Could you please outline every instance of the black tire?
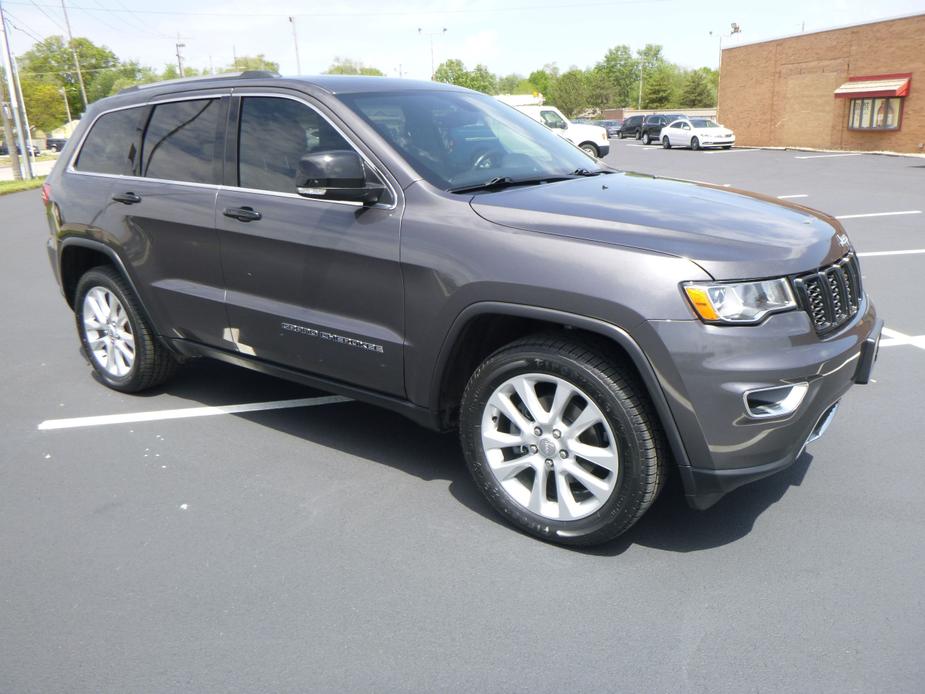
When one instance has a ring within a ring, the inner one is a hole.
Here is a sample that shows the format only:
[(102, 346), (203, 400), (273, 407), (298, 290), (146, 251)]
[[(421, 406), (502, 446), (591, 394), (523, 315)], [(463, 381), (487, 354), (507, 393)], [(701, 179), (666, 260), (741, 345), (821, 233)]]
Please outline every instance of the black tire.
[[(139, 304), (130, 286), (116, 270), (108, 266), (99, 266), (87, 271), (78, 282), (75, 295), (75, 316), (78, 332), (85, 355), (104, 384), (117, 391), (129, 393), (142, 391), (161, 384), (172, 376), (178, 364), (172, 355), (155, 335), (151, 326), (139, 308)], [(125, 310), (134, 340), (135, 352), (134, 360), (128, 373), (122, 377), (113, 376), (98, 362), (91, 349), (82, 317), (84, 301), (88, 292), (95, 287), (104, 288), (116, 296)]]
[(692, 138), (691, 143), (691, 149), (695, 151), (700, 150), (701, 148), (699, 139), (696, 136)]
[[(536, 335), (519, 340), (495, 352), (478, 367), (469, 380), (461, 401), (460, 432), (462, 447), (473, 479), (494, 509), (516, 527), (543, 540), (567, 545), (586, 546), (603, 543), (616, 537), (631, 527), (653, 503), (665, 481), (668, 457), (661, 428), (644, 388), (633, 371), (602, 356), (603, 352), (592, 343), (553, 335)], [(614, 433), (620, 461), (615, 485), (609, 496), (596, 511), (577, 520), (555, 520), (534, 513), (510, 496), (491, 471), (482, 441), (482, 415), (494, 391), (509, 379), (523, 373), (543, 373), (567, 381), (588, 396), (600, 410)]]
[(664, 149), (670, 149), (671, 145), (668, 137), (666, 136), (662, 138), (662, 144)]
[(622, 131), (618, 133), (617, 137), (622, 140), (623, 138), (624, 140), (624, 134)]
[(642, 129), (640, 128), (636, 130), (635, 139), (637, 140), (641, 140), (642, 138)]
[(584, 142), (579, 145), (579, 148), (586, 152), (588, 154), (596, 158), (600, 157), (599, 151), (596, 145), (592, 143), (588, 142)]
[(646, 131), (643, 136), (643, 141), (645, 145), (650, 145), (652, 141), (651, 134), (647, 131)]

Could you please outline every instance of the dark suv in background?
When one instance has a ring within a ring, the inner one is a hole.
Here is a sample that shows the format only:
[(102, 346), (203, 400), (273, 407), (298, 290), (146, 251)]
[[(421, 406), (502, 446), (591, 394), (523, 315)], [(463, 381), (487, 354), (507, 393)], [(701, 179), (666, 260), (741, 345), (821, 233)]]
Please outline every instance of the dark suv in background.
[(634, 115), (624, 119), (618, 134), (619, 139), (623, 139), (629, 137), (634, 137), (638, 140), (640, 135), (645, 116), (641, 115)]
[(647, 145), (660, 142), (661, 129), (680, 119), (687, 118), (682, 114), (651, 114), (646, 116), (639, 132), (638, 139), (640, 139)]
[(488, 96), (449, 85), (374, 77), (283, 78), (259, 72), (137, 87), (91, 105), (42, 189), (50, 230), (47, 254), (73, 315), (84, 354), (104, 384), (131, 393), (163, 383), (185, 360), (210, 357), (387, 407), (437, 430), (457, 429), (472, 477), (496, 511), (527, 533), (565, 544), (592, 544), (612, 538), (630, 527), (654, 501), (672, 463), (678, 467), (690, 504), (705, 509), (735, 487), (787, 467), (824, 431), (849, 386), (869, 380), (881, 325), (862, 286), (858, 261), (838, 221), (819, 212), (740, 191), (614, 171), (532, 119)]

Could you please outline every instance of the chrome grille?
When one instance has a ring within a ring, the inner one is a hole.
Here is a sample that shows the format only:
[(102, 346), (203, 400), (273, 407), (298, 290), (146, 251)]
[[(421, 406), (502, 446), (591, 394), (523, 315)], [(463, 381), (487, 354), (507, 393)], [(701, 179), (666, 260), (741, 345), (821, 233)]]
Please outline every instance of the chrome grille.
[(799, 276), (794, 279), (794, 285), (798, 299), (802, 307), (809, 315), (818, 334), (823, 334), (831, 331), (844, 324), (858, 313), (862, 292), (858, 262), (854, 253), (850, 253), (837, 262), (816, 272)]

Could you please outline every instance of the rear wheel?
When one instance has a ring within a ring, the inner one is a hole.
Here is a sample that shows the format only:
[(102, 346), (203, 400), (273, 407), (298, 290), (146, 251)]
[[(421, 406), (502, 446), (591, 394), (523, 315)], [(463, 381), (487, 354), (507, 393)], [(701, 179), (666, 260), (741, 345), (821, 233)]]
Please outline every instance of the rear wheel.
[(642, 130), (641, 128), (636, 131), (635, 139), (640, 140), (642, 139)]
[(696, 151), (700, 149), (701, 148), (699, 139), (696, 136), (692, 138), (691, 143), (691, 149)]
[(662, 144), (664, 149), (670, 149), (671, 145), (668, 137), (666, 136), (662, 138)]
[(666, 457), (661, 431), (643, 388), (629, 371), (601, 357), (592, 346), (554, 336), (533, 336), (511, 344), (490, 356), (472, 375), (461, 401), (460, 432), (462, 445), (472, 477), (493, 507), (506, 519), (524, 531), (545, 540), (571, 545), (590, 545), (608, 541), (630, 528), (652, 503), (665, 480)]
[(158, 340), (149, 324), (140, 312), (136, 298), (124, 278), (111, 267), (95, 267), (83, 275), (77, 285), (75, 300), (75, 313), (78, 331), (86, 356), (104, 384), (113, 389), (124, 392), (136, 392), (158, 385), (171, 376), (177, 365), (172, 356)]
[(647, 145), (651, 144), (652, 140), (651, 136), (649, 132), (645, 132), (643, 138), (644, 144)]

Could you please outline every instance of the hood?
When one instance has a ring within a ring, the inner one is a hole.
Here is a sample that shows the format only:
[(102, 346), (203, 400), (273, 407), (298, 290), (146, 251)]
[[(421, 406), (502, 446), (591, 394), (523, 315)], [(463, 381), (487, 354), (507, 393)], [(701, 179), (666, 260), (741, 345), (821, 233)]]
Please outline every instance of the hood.
[(569, 139), (585, 141), (586, 140), (594, 142), (603, 141), (607, 141), (607, 132), (606, 128), (589, 124), (570, 123), (568, 128), (565, 132)]
[(691, 259), (716, 279), (744, 279), (799, 274), (832, 262), (847, 253), (848, 241), (837, 221), (818, 211), (753, 193), (696, 183), (625, 172), (475, 195), (470, 204), (478, 215), (492, 222), (514, 228), (648, 250)]

